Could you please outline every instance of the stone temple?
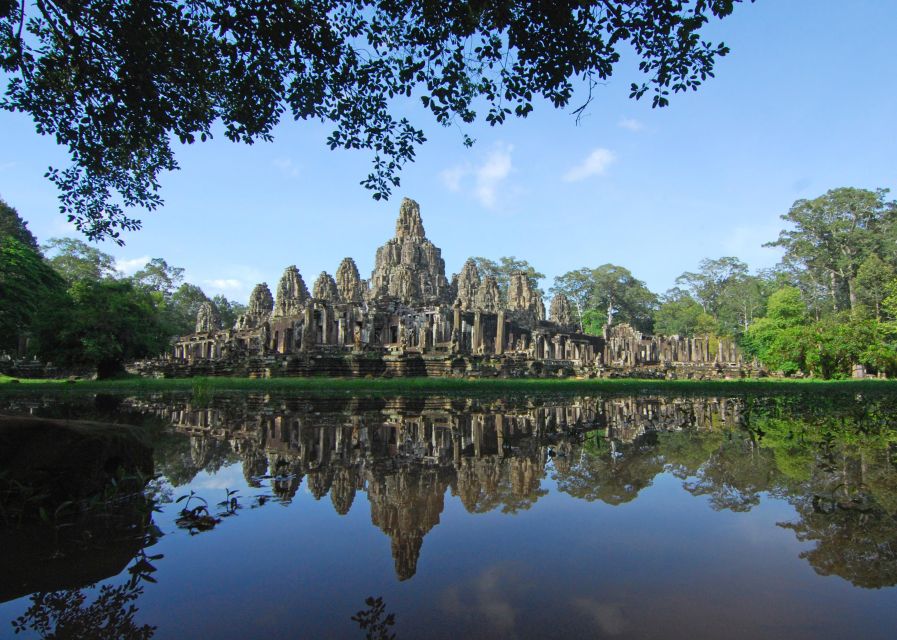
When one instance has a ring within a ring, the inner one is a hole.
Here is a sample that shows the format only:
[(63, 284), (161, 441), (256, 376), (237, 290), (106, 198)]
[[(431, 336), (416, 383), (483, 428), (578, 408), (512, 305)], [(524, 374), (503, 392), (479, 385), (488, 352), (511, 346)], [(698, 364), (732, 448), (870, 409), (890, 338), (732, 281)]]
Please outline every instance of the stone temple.
[(344, 258), (333, 275), (320, 273), (310, 290), (296, 266), (287, 266), (273, 293), (266, 283), (253, 289), (247, 310), (232, 327), (221, 327), (218, 312), (208, 301), (198, 311), (195, 333), (179, 338), (166, 358), (133, 364), (132, 371), (155, 376), (226, 375), (263, 376), (316, 375), (363, 376), (367, 375), (496, 376), (584, 376), (649, 375), (653, 377), (736, 377), (750, 374), (733, 343), (721, 339), (645, 336), (624, 323), (606, 328), (602, 337), (579, 332), (569, 302), (561, 293), (552, 299), (548, 319), (540, 293), (523, 271), (511, 274), (504, 295), (494, 277), (481, 277), (473, 260), (468, 260), (457, 275), (447, 278), (441, 250), (426, 237), (418, 203), (406, 198), (401, 203), (394, 236), (377, 250), (374, 269), (368, 280), (361, 279), (354, 259)]

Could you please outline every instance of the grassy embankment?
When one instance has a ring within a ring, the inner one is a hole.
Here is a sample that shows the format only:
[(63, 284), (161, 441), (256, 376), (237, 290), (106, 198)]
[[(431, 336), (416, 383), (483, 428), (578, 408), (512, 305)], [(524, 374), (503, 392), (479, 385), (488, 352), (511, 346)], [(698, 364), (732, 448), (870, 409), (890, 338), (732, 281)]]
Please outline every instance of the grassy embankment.
[(72, 383), (62, 380), (34, 380), (20, 379), (17, 384), (12, 377), (0, 376), (0, 393), (54, 392), (121, 393), (129, 394), (171, 391), (231, 391), (321, 394), (430, 394), (434, 393), (476, 395), (567, 393), (659, 394), (688, 393), (725, 395), (854, 392), (897, 393), (897, 380), (843, 380), (839, 381), (778, 379), (702, 380), (582, 379), (536, 379), (400, 378), (282, 378), (256, 379), (224, 377), (173, 379), (126, 378), (100, 381), (82, 380)]

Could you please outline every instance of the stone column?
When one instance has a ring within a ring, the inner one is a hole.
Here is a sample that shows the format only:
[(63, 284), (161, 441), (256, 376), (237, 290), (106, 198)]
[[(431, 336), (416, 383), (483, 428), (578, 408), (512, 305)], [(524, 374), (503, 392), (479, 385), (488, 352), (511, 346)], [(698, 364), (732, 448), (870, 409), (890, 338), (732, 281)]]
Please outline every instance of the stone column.
[(504, 353), (505, 327), (505, 314), (504, 310), (499, 310), (497, 317), (497, 328), (495, 342), (495, 354), (500, 355)]
[(471, 351), (474, 353), (479, 353), (483, 342), (482, 329), (482, 320), (481, 313), (478, 309), (474, 314), (474, 321), (471, 334)]
[(328, 310), (326, 305), (322, 305), (321, 310), (322, 334), (322, 344), (325, 345), (329, 343), (330, 323), (329, 315)]
[(306, 352), (312, 349), (316, 339), (316, 333), (314, 325), (314, 310), (312, 304), (307, 304), (304, 310), (304, 323), (302, 337), (301, 350)]

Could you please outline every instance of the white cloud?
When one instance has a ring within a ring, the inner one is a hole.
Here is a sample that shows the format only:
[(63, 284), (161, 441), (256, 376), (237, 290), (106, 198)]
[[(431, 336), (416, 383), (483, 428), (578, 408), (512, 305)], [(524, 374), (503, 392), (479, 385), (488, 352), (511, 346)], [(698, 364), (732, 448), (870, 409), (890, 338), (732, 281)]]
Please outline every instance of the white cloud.
[(512, 171), (511, 153), (514, 148), (510, 145), (495, 148), (487, 157), (484, 163), (476, 169), (476, 185), (474, 193), (482, 205), (487, 208), (492, 208), (496, 205), (498, 189)]
[(466, 164), (454, 166), (440, 172), (440, 178), (446, 188), (454, 192), (468, 191), (485, 208), (494, 209), (500, 202), (501, 188), (513, 170), (512, 154), (514, 146), (506, 144), (498, 144), (477, 164)]
[(115, 264), (116, 270), (126, 275), (131, 275), (146, 265), (151, 259), (148, 255), (131, 259), (116, 259)]
[(616, 603), (606, 603), (594, 598), (580, 597), (573, 600), (573, 607), (592, 620), (600, 636), (613, 636), (620, 635), (625, 631), (627, 624), (626, 618), (622, 606)]
[(242, 281), (234, 278), (227, 278), (223, 279), (217, 279), (205, 280), (204, 282), (212, 288), (223, 292), (226, 291), (234, 291), (243, 289), (244, 285)]
[(521, 602), (528, 601), (530, 595), (536, 588), (536, 581), (528, 576), (522, 575), (520, 570), (512, 564), (502, 564), (488, 567), (479, 575), (447, 588), (436, 601), (447, 614), (454, 617), (462, 617), (468, 621), (472, 621), (480, 627), (492, 631), (491, 635), (499, 637), (517, 637), (517, 613), (520, 609)]
[(610, 150), (603, 148), (597, 148), (591, 152), (589, 156), (582, 162), (568, 171), (563, 178), (565, 182), (574, 182), (583, 180), (590, 177), (602, 175), (606, 172), (607, 168), (616, 160), (615, 154)]
[(292, 159), (285, 157), (278, 157), (273, 162), (274, 166), (278, 169), (285, 175), (289, 177), (298, 177), (300, 174), (300, 167)]
[(441, 171), (440, 177), (444, 184), (450, 191), (457, 192), (461, 190), (461, 180), (471, 173), (469, 166), (457, 166)]
[(645, 126), (642, 122), (636, 119), (632, 118), (622, 118), (618, 123), (619, 127), (626, 129), (630, 131), (637, 132), (644, 130)]

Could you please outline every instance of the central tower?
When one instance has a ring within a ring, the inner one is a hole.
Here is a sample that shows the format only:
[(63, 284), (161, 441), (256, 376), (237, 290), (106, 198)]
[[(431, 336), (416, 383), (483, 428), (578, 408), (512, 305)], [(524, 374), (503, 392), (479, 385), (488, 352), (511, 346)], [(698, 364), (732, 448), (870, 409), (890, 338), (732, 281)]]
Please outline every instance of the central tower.
[(441, 255), (441, 250), (426, 238), (418, 203), (405, 197), (401, 204), (396, 226), (395, 236), (377, 250), (374, 269), (370, 281), (370, 294), (373, 299), (388, 296), (396, 298), (408, 305), (424, 305), (448, 302), (450, 285), (445, 275), (445, 265)]

